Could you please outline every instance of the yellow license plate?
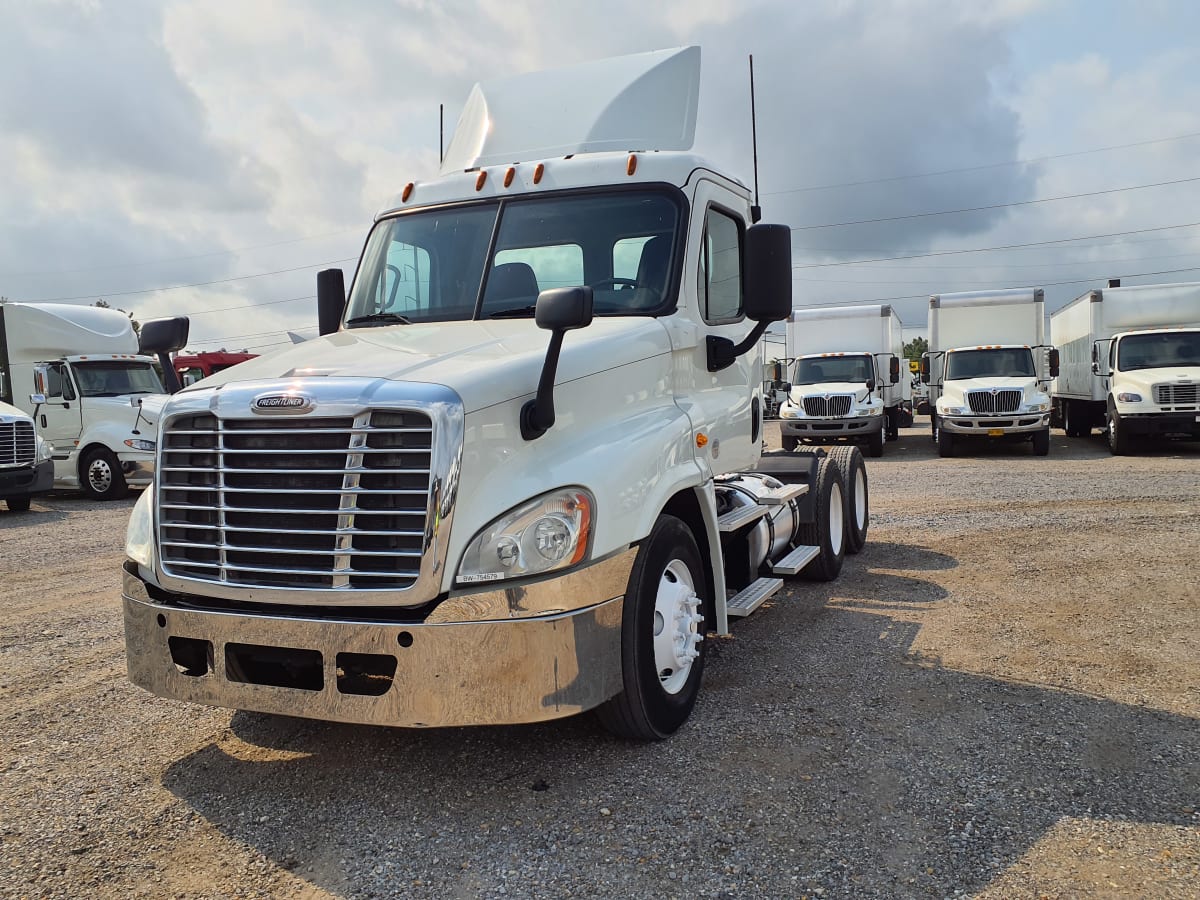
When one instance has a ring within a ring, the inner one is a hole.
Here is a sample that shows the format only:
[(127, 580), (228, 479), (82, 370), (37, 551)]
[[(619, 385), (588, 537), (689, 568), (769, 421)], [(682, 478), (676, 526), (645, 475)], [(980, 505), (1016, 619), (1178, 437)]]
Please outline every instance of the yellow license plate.
[(988, 437), (1000, 437), (1004, 435), (1003, 429), (988, 429)]

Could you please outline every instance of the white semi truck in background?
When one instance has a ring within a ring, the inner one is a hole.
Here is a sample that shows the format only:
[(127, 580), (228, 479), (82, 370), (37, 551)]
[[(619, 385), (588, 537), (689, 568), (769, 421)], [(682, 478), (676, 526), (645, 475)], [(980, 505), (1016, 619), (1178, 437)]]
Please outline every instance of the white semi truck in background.
[(638, 739), (664, 739), (686, 720), (698, 694), (709, 632), (728, 633), (730, 618), (751, 612), (790, 575), (836, 578), (845, 552), (863, 546), (866, 479), (861, 454), (845, 454), (844, 470), (822, 452), (788, 458), (789, 484), (758, 473), (763, 428), (761, 334), (791, 309), (790, 232), (784, 225), (755, 225), (748, 189), (690, 151), (697, 105), (698, 47), (605, 61), (474, 88), (436, 181), (408, 183), (375, 219), (347, 299), (339, 269), (322, 272), (317, 280), (321, 337), (220, 373), (171, 397), (160, 421), (157, 478), (134, 507), (127, 539), (123, 602), (130, 679), (154, 694), (211, 705), (343, 721), (408, 727), (533, 722), (594, 710), (611, 731)]
[(1142, 436), (1173, 436), (1200, 440), (1200, 283), (1125, 286), (1111, 282), (1108, 288), (1089, 291), (1050, 316), (1051, 340), (1061, 353), (1061, 370), (1051, 389), (1056, 417), (1070, 437), (1087, 436), (1094, 427), (1103, 427), (1110, 451), (1117, 456), (1130, 452), (1132, 439)]
[[(127, 314), (113, 309), (69, 304), (0, 302), (0, 400), (15, 406), (34, 419), (41, 437), (47, 442), (54, 461), (54, 486), (66, 489), (80, 488), (93, 499), (116, 499), (125, 495), (129, 486), (146, 486), (152, 478), (158, 409), (165, 398), (163, 384), (155, 370), (153, 358), (139, 354), (139, 339)], [(40, 404), (30, 399), (33, 393), (42, 395)]]
[(1049, 453), (1051, 403), (1048, 391), (1050, 381), (1058, 372), (1058, 352), (1045, 344), (1044, 294), (1040, 288), (938, 294), (930, 298), (928, 320), (929, 350), (922, 362), (922, 380), (929, 384), (932, 430), (940, 457), (953, 456), (956, 446), (967, 440), (1031, 441), (1034, 455), (1043, 456)]
[(787, 355), (792, 361), (789, 382), (783, 386), (788, 396), (779, 409), (782, 448), (794, 451), (801, 443), (824, 444), (842, 440), (866, 444), (870, 457), (881, 457), (885, 441), (896, 441), (901, 426), (911, 424), (911, 387), (908, 372), (900, 373), (903, 354), (902, 323), (891, 305), (863, 305), (802, 308), (793, 310), (787, 321)]

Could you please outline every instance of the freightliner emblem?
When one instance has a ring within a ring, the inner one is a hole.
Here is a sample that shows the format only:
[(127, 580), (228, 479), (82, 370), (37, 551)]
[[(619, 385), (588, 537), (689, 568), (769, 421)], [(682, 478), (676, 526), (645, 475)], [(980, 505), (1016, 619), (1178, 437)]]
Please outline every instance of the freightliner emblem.
[(308, 395), (296, 393), (275, 393), (256, 396), (250, 405), (253, 412), (261, 414), (299, 414), (311, 411), (315, 406), (315, 401)]

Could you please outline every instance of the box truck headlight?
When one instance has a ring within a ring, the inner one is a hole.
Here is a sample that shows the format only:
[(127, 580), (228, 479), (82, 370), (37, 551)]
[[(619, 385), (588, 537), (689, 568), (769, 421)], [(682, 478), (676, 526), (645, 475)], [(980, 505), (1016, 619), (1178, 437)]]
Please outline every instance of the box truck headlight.
[(781, 408), (779, 413), (781, 418), (795, 418), (799, 417), (799, 412), (798, 408), (786, 402)]
[(135, 450), (150, 452), (154, 452), (157, 444), (153, 441), (141, 439), (128, 439), (124, 441), (125, 445)]
[(152, 484), (144, 490), (133, 508), (127, 528), (125, 551), (127, 557), (141, 566), (151, 569), (153, 562), (153, 518), (152, 514), (154, 490)]
[(956, 416), (965, 414), (965, 410), (963, 407), (955, 406), (946, 406), (941, 408), (940, 413), (944, 415)]
[(1132, 392), (1121, 392), (1116, 395), (1116, 399), (1121, 402), (1134, 403), (1142, 402), (1143, 398), (1140, 394)]
[(1028, 410), (1035, 412), (1042, 412), (1050, 409), (1050, 405), (1049, 401), (1042, 401), (1040, 402), (1033, 402), (1028, 405)]
[(456, 579), (459, 584), (486, 582), (536, 575), (575, 565), (585, 557), (589, 543), (594, 501), (590, 493), (579, 487), (552, 492), (514, 509), (494, 521), (476, 535), (466, 548)]
[(52, 458), (53, 450), (53, 446), (47, 441), (39, 435), (35, 435), (35, 463), (39, 464)]

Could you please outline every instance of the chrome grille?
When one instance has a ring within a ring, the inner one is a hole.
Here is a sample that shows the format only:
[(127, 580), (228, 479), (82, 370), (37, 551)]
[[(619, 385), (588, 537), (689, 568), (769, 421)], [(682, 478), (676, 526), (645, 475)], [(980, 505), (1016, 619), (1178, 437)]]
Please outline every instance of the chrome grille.
[(994, 392), (987, 390), (966, 392), (966, 398), (972, 413), (981, 414), (1006, 413), (1016, 412), (1020, 406), (1022, 394), (1021, 390), (1013, 390), (1007, 389)]
[(33, 465), (35, 458), (35, 435), (33, 423), (29, 421), (13, 421), (11, 422), (0, 422), (0, 466), (22, 466)]
[(852, 395), (808, 395), (803, 398), (803, 403), (806, 415), (814, 417), (842, 417), (848, 415), (851, 405)]
[(1200, 402), (1200, 383), (1166, 383), (1162, 384), (1154, 384), (1153, 389), (1155, 402), (1162, 405), (1194, 405)]
[(370, 409), (350, 418), (222, 419), (208, 412), (175, 417), (164, 428), (158, 471), (159, 546), (164, 571), (175, 576), (242, 586), (360, 590), (406, 589), (418, 579), (424, 549), (431, 482), (432, 423), (423, 412)]

